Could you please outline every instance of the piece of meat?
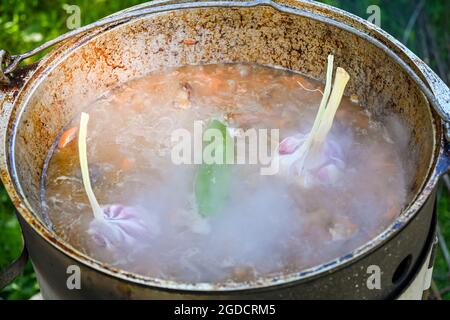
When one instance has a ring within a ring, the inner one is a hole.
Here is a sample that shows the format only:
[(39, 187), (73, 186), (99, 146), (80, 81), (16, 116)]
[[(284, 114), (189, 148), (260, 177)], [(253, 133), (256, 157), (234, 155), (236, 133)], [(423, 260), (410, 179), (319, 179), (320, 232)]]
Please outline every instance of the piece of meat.
[(187, 82), (180, 83), (180, 87), (177, 94), (175, 98), (175, 101), (178, 107), (182, 109), (186, 109), (190, 108), (191, 104), (191, 98), (193, 89), (191, 85)]
[(344, 241), (349, 239), (353, 236), (358, 232), (358, 228), (356, 224), (355, 224), (347, 217), (340, 217), (339, 220), (334, 223), (333, 224), (328, 230), (331, 235), (332, 239), (332, 241)]

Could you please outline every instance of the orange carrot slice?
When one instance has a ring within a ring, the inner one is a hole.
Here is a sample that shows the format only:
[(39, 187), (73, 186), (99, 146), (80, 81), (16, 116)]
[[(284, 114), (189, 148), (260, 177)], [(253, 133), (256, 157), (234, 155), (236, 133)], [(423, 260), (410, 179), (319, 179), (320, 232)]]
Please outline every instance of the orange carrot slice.
[(58, 143), (58, 148), (63, 148), (73, 141), (75, 139), (78, 129), (78, 127), (72, 127), (63, 132), (63, 133)]
[(211, 90), (215, 91), (219, 91), (223, 86), (223, 81), (219, 78), (215, 77), (211, 77), (210, 88)]
[(120, 166), (123, 170), (127, 171), (133, 168), (134, 164), (135, 164), (135, 160), (130, 158), (126, 158), (122, 159)]
[(197, 42), (197, 40), (193, 39), (184, 39), (182, 42), (183, 44), (188, 45), (195, 45)]

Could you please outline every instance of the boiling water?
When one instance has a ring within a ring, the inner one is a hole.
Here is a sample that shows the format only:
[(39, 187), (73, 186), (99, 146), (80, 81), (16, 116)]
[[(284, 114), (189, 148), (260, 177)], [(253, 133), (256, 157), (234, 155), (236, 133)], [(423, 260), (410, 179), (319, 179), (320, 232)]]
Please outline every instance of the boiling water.
[[(116, 204), (142, 208), (142, 218), (151, 234), (148, 241), (136, 241), (128, 245), (106, 248), (87, 232), (94, 217), (82, 184), (76, 139), (58, 148), (59, 137), (50, 151), (43, 178), (42, 202), (57, 234), (80, 251), (115, 267), (157, 278), (195, 282), (243, 281), (284, 272), (298, 271), (341, 256), (363, 244), (384, 230), (400, 212), (405, 203), (407, 186), (405, 167), (400, 155), (406, 148), (408, 132), (403, 124), (393, 116), (383, 123), (375, 121), (368, 112), (346, 98), (342, 101), (329, 136), (339, 146), (342, 165), (338, 181), (316, 184), (307, 188), (278, 175), (262, 176), (258, 165), (236, 165), (232, 167), (230, 194), (225, 207), (218, 213), (205, 218), (198, 213), (194, 199), (194, 181), (197, 165), (175, 165), (171, 160), (171, 133), (180, 127), (192, 131), (195, 120), (225, 119), (229, 127), (244, 128), (280, 128), (280, 138), (297, 133), (307, 133), (311, 127), (320, 102), (323, 85), (291, 72), (262, 66), (234, 64), (225, 65), (189, 66), (161, 71), (129, 82), (104, 95), (85, 110), (90, 114), (87, 147), (93, 189), (101, 205)], [(65, 129), (80, 125), (78, 116)]]

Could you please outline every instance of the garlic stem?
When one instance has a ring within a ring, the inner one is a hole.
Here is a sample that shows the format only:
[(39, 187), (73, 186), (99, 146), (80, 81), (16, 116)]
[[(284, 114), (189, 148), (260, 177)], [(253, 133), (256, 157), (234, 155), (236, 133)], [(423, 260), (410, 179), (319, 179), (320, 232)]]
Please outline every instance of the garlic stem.
[(322, 120), (324, 112), (328, 102), (332, 87), (333, 66), (334, 62), (334, 56), (329, 54), (328, 58), (326, 78), (326, 80), (324, 92), (313, 126), (310, 133), (310, 136), (314, 136), (314, 134), (319, 127), (320, 124)]
[(326, 136), (330, 130), (332, 126), (335, 115), (338, 108), (343, 97), (345, 88), (350, 78), (349, 74), (342, 68), (338, 67), (336, 73), (335, 79), (332, 92), (326, 108), (325, 113), (318, 129), (318, 132), (314, 140), (321, 142), (325, 140)]
[(89, 119), (89, 114), (83, 112), (81, 113), (80, 126), (78, 140), (79, 157), (82, 177), (83, 184), (91, 207), (95, 218), (102, 221), (104, 220), (103, 212), (98, 202), (92, 189), (89, 173), (88, 165), (87, 152), (86, 139), (87, 141), (87, 127)]
[(319, 129), (326, 112), (326, 107), (328, 102), (332, 87), (333, 68), (334, 62), (334, 56), (329, 54), (327, 61), (327, 68), (325, 88), (318, 111), (315, 118), (313, 125), (306, 139), (299, 149), (290, 157), (291, 164), (298, 159), (300, 160), (298, 167), (300, 172), (302, 171), (307, 157), (309, 153), (317, 132)]
[(331, 129), (335, 115), (343, 96), (345, 88), (349, 80), (350, 76), (344, 69), (339, 67), (337, 68), (333, 86), (332, 87), (333, 77), (333, 70), (334, 56), (329, 54), (328, 61), (325, 88), (321, 102), (312, 127), (304, 142), (294, 153), (283, 157), (283, 164), (288, 167), (290, 167), (295, 163), (300, 176), (309, 158), (311, 160), (317, 159), (316, 157), (320, 152), (322, 146), (325, 141), (328, 134)]

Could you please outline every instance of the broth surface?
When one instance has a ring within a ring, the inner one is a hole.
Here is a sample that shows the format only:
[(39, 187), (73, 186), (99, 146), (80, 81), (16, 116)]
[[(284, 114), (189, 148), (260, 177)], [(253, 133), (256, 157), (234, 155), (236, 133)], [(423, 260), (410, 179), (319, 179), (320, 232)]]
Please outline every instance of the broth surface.
[[(224, 209), (214, 215), (204, 218), (197, 211), (192, 190), (197, 165), (175, 165), (171, 160), (171, 132), (182, 127), (192, 132), (194, 121), (202, 120), (205, 126), (210, 119), (224, 119), (230, 128), (280, 128), (280, 139), (310, 130), (320, 103), (322, 84), (292, 72), (258, 65), (227, 64), (222, 65), (188, 66), (160, 71), (129, 82), (105, 94), (85, 109), (90, 115), (87, 144), (90, 175), (94, 191), (101, 205), (116, 204), (141, 208), (142, 218), (151, 233), (148, 241), (136, 241), (127, 247), (105, 248), (86, 231), (94, 218), (82, 183), (76, 137), (63, 147), (58, 139), (49, 153), (42, 181), (42, 205), (57, 234), (77, 249), (112, 266), (156, 278), (194, 282), (246, 281), (279, 273), (294, 272), (326, 262), (350, 252), (373, 238), (385, 229), (401, 211), (405, 204), (408, 184), (401, 155), (407, 146), (408, 129), (394, 116), (382, 122), (374, 120), (367, 111), (345, 96), (340, 105), (329, 137), (340, 149), (342, 166), (337, 180), (332, 183), (322, 183), (306, 188), (278, 175), (266, 176), (260, 174), (260, 165), (232, 165), (230, 194)], [(78, 116), (65, 126), (65, 130), (80, 125)]]

